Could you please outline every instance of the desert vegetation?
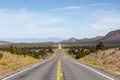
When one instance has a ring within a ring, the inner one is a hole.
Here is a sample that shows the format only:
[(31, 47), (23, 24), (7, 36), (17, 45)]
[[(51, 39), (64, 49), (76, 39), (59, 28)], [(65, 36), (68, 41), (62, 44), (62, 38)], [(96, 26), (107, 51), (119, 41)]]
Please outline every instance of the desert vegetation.
[(0, 50), (2, 51), (6, 51), (12, 53), (10, 54), (21, 55), (27, 56), (26, 55), (36, 58), (40, 59), (38, 58), (43, 58), (47, 55), (54, 53), (54, 51), (55, 47), (47, 46), (49, 47), (17, 47), (12, 44), (8, 47), (1, 47)]
[(64, 47), (64, 49), (67, 49), (67, 53), (71, 54), (69, 55), (74, 55), (74, 58), (79, 59), (88, 55), (92, 53), (95, 53), (96, 54), (101, 51), (104, 51), (104, 55), (105, 54), (105, 50), (111, 49), (112, 48), (116, 48), (120, 46), (104, 46), (106, 45), (102, 42), (100, 42), (94, 46), (76, 46)]
[(66, 47), (64, 48), (67, 54), (68, 55), (70, 56), (66, 58), (73, 58), (73, 59), (81, 62), (87, 64), (92, 65), (101, 69), (109, 72), (118, 76), (120, 76), (120, 46), (107, 46), (102, 42), (100, 42), (94, 46), (78, 46)]
[(49, 58), (52, 58), (50, 57), (55, 55), (55, 47), (50, 46), (42, 47), (44, 46), (35, 47), (31, 46), (33, 47), (28, 46), (30, 47), (18, 47), (13, 44), (12, 45), (5, 47), (0, 47), (0, 78), (6, 75), (10, 74), (15, 71), (21, 68), (23, 68), (27, 66), (28, 65), (30, 65), (34, 63), (42, 61)]

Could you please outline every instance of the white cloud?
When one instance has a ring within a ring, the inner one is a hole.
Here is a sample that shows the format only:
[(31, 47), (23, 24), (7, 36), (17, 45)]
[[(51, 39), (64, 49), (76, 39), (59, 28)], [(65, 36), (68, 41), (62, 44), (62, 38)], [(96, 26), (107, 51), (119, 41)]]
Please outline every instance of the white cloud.
[[(4, 38), (11, 37), (19, 37), (17, 38), (23, 37), (21, 38), (30, 37), (37, 37), (35, 38), (44, 37), (49, 37), (53, 36), (60, 37), (72, 37), (76, 36), (79, 37), (84, 36), (82, 37), (88, 36), (88, 38), (91, 34), (91, 36), (96, 35), (103, 34), (103, 32), (108, 31), (109, 28), (109, 31), (115, 29), (120, 28), (120, 15), (118, 12), (110, 11), (105, 11), (101, 10), (101, 11), (96, 10), (92, 10), (92, 11), (83, 6), (82, 8), (81, 7), (77, 6), (72, 6), (70, 7), (59, 8), (53, 9), (48, 9), (51, 10), (55, 10), (55, 12), (48, 11), (45, 13), (46, 12), (40, 13), (32, 12), (28, 11), (25, 9), (18, 10), (0, 9), (0, 37), (6, 37)], [(57, 10), (63, 10), (63, 15), (57, 15), (62, 13), (57, 12)], [(84, 12), (78, 12), (82, 9), (83, 11)], [(95, 3), (94, 5), (90, 5), (92, 6), (96, 6)], [(74, 10), (77, 11), (77, 12), (74, 12)], [(67, 14), (72, 14), (70, 15)], [(65, 10), (67, 11), (64, 11)], [(74, 14), (76, 15), (73, 15)], [(64, 35), (66, 36), (63, 36)]]
[(48, 15), (44, 13), (45, 14), (41, 13), (33, 13), (25, 10), (21, 10), (17, 11), (11, 10), (2, 9), (1, 11), (0, 9), (0, 26), (5, 27), (21, 26), (27, 27), (32, 26), (36, 27), (39, 26), (43, 26), (43, 27), (47, 25), (59, 23), (64, 21), (65, 18), (61, 17)]
[(107, 24), (113, 23), (114, 24), (120, 24), (120, 17), (115, 17), (117, 18), (113, 17), (108, 18), (104, 19), (101, 21)]
[(89, 19), (89, 24), (87, 24), (91, 27), (90, 28), (98, 30), (108, 30), (109, 29), (110, 30), (115, 29), (119, 29), (120, 27), (120, 14), (113, 11), (97, 11), (93, 12), (93, 13)]
[(103, 3), (105, 4), (101, 3), (98, 3), (94, 4), (89, 4), (86, 6), (91, 7), (103, 6), (111, 6), (111, 4), (105, 3), (107, 4)]
[(47, 9), (51, 11), (56, 11), (69, 10), (78, 10), (83, 9), (87, 7), (91, 7), (102, 6), (110, 6), (112, 4), (106, 4), (108, 3), (104, 4), (103, 4), (97, 3), (99, 4), (90, 4), (82, 6), (70, 6), (59, 8)]
[(53, 31), (54, 33), (56, 29), (56, 32), (60, 30), (55, 28), (57, 27), (56, 26), (62, 23), (64, 23), (64, 22), (66, 19), (66, 17), (50, 15), (45, 13), (36, 13), (30, 12), (26, 10), (22, 10), (24, 9), (20, 10), (16, 11), (17, 10), (11, 10), (4, 9), (0, 10), (0, 35), (1, 39), (3, 37), (7, 38), (8, 37), (35, 37), (33, 36), (37, 37), (42, 36), (42, 37), (47, 36), (50, 34), (53, 34)]
[(59, 8), (49, 9), (47, 9), (51, 11), (55, 11), (68, 10), (78, 10), (82, 8), (79, 6), (69, 6), (67, 7)]
[(91, 28), (100, 30), (111, 29), (118, 27), (120, 27), (120, 18), (115, 18), (109, 17), (111, 18), (104, 18), (100, 20), (99, 18), (99, 21), (96, 22), (95, 20), (95, 23), (93, 23), (89, 24)]

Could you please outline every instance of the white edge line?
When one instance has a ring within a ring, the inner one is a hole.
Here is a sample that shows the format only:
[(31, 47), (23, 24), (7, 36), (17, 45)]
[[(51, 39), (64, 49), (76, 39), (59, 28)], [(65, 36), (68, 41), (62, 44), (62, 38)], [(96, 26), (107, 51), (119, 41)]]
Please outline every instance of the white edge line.
[(39, 65), (40, 65), (47, 62), (51, 60), (52, 59), (45, 61), (44, 61), (32, 66), (22, 70), (23, 71), (20, 71), (9, 76), (2, 79), (2, 80), (6, 80), (19, 74), (26, 71), (38, 66)]
[(69, 60), (68, 61), (75, 63), (84, 67), (88, 69), (101, 75), (111, 80), (116, 80), (106, 75), (95, 70), (94, 69), (87, 66), (83, 64)]

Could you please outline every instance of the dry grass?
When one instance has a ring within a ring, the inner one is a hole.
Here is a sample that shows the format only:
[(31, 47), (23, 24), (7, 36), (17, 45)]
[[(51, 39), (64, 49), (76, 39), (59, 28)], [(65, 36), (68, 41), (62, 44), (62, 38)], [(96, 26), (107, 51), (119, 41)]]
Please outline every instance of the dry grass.
[(106, 71), (115, 75), (120, 76), (120, 50), (113, 48), (115, 49), (111, 49), (104, 51), (100, 51), (96, 54), (97, 53), (93, 53), (89, 55), (84, 57), (84, 58), (79, 59), (80, 62), (88, 63), (89, 64), (99, 68)]
[(35, 59), (35, 58), (29, 56), (17, 55), (10, 54), (9, 52), (4, 52), (0, 51), (1, 54), (2, 52), (3, 56), (0, 60), (0, 78), (5, 74), (10, 72), (14, 70), (18, 70), (16, 69), (21, 68), (27, 65), (40, 61), (39, 59)]
[[(95, 67), (100, 68), (100, 69), (108, 72), (114, 75), (119, 76), (120, 76), (120, 50), (116, 48), (112, 48), (114, 49), (104, 50), (106, 51), (101, 51), (97, 52), (97, 55), (96, 53), (92, 53), (80, 59), (79, 59), (75, 61), (81, 62), (85, 64), (91, 65)], [(73, 59), (74, 57), (68, 54), (65, 54), (65, 58), (69, 59), (73, 58), (71, 59), (74, 60), (76, 59)], [(64, 52), (67, 53), (67, 51)]]
[(15, 72), (19, 69), (25, 68), (27, 66), (41, 61), (49, 59), (55, 58), (56, 54), (55, 55), (56, 51), (58, 50), (55, 50), (55, 53), (51, 54), (53, 55), (49, 54), (44, 60), (43, 58), (39, 59), (34, 58), (29, 56), (19, 55), (12, 54), (8, 52), (6, 52), (0, 51), (1, 54), (3, 54), (3, 56), (0, 60), (0, 78), (2, 78), (2, 77), (10, 74)]
[(71, 54), (70, 56), (67, 52), (69, 51), (66, 49), (62, 49), (63, 54), (62, 52), (64, 58), (67, 59), (71, 60), (75, 60)]

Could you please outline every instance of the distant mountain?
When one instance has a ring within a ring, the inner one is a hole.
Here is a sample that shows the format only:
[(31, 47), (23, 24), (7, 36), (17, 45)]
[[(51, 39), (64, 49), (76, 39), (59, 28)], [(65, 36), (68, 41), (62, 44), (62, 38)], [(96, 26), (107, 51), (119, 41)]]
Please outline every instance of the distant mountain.
[(3, 45), (10, 44), (10, 42), (4, 41), (0, 41), (0, 45)]
[(60, 38), (7, 38), (9, 39), (4, 39), (4, 41), (17, 42), (26, 42), (30, 43), (35, 42), (58, 42), (64, 40)]
[(69, 40), (64, 40), (60, 43), (75, 43), (79, 41), (79, 40), (73, 37), (74, 38), (67, 39)]
[(97, 36), (93, 38), (89, 38), (77, 39), (73, 37), (67, 40), (64, 40), (60, 38), (41, 38), (43, 39), (35, 38), (29, 38), (17, 39), (13, 38), (9, 39), (5, 39), (2, 41), (0, 41), (0, 44), (9, 44), (11, 42), (26, 43), (27, 42), (28, 43), (32, 43), (37, 42), (35, 43), (44, 42), (59, 42), (63, 44), (73, 44), (71, 45), (75, 44), (79, 45), (80, 44), (89, 44), (93, 45), (99, 43), (97, 42), (103, 41), (105, 44), (112, 45), (110, 44), (115, 45), (113, 44), (118, 45), (120, 45), (120, 30), (114, 30), (116, 31), (112, 31), (107, 34), (104, 36)]
[(81, 44), (85, 43), (89, 43), (94, 41), (99, 40), (103, 38), (103, 36), (97, 36), (93, 38), (85, 38), (81, 39), (71, 38), (67, 40), (64, 40), (60, 43), (83, 43)]
[(81, 39), (80, 38), (79, 43), (87, 43), (99, 40), (103, 38), (103, 36), (97, 36), (93, 38), (87, 38)]
[(116, 31), (112, 31), (107, 34), (104, 36), (97, 36), (93, 38), (85, 38), (81, 39), (71, 38), (67, 40), (62, 41), (61, 43), (65, 44), (64, 43), (66, 44), (68, 43), (81, 44), (92, 44), (90, 45), (95, 44), (96, 44), (101, 41), (103, 41), (105, 44), (110, 45), (120, 45), (120, 30), (114, 30)]
[(120, 44), (120, 30), (114, 30), (116, 31), (112, 31), (105, 35), (100, 41), (102, 41), (109, 44)]

